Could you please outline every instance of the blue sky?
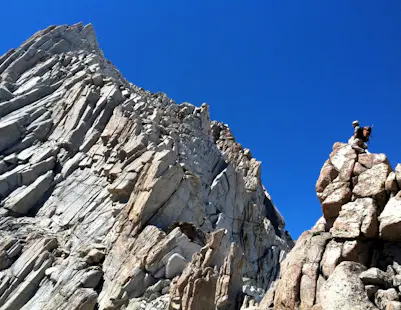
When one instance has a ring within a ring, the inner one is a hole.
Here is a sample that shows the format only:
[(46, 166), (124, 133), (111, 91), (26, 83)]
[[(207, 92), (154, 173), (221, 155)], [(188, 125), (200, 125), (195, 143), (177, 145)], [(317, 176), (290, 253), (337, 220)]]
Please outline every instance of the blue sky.
[(211, 105), (211, 118), (229, 124), (238, 142), (250, 149), (254, 157), (262, 161), (262, 174), (263, 182), (286, 221), (289, 231), (295, 240), (302, 231), (310, 228), (322, 214), (314, 188), (321, 166), (327, 158), (335, 141), (346, 141), (352, 133), (351, 121), (358, 118), (362, 124), (375, 124), (370, 151), (386, 153), (394, 167), (401, 159), (401, 1), (270, 1), (266, 0), (254, 1), (173, 1), (150, 0), (144, 1), (52, 1), (38, 0), (33, 1), (6, 1), (2, 6), (0, 55), (12, 47), (17, 47), (33, 33), (52, 24), (92, 23), (97, 33), (99, 43), (107, 58), (114, 63), (129, 81), (155, 92), (162, 91), (178, 102), (187, 101), (197, 105), (206, 102)]

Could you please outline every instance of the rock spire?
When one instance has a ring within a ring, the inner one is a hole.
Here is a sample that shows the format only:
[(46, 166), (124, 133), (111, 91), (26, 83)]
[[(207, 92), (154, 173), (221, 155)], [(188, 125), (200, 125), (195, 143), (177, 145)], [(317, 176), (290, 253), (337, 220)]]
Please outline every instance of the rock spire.
[(401, 309), (400, 293), (401, 289), (401, 247), (399, 242), (401, 238), (401, 165), (397, 165), (394, 172), (385, 154), (357, 154), (349, 144), (335, 143), (329, 158), (323, 165), (316, 186), (317, 195), (321, 203), (323, 215), (312, 229), (303, 233), (297, 241), (293, 249), (282, 263), (280, 277), (265, 296), (259, 308), (283, 310), (297, 309), (326, 310), (371, 309)]
[(177, 104), (162, 93), (151, 93), (126, 81), (112, 64), (104, 58), (91, 25), (76, 24), (71, 26), (52, 26), (35, 34), (20, 46), (0, 57), (0, 310), (31, 309), (239, 309), (245, 299), (245, 305), (257, 303), (279, 274), (279, 264), (293, 245), (282, 218), (261, 183), (260, 176), (261, 163), (236, 141), (227, 125), (210, 121), (208, 104), (196, 107), (188, 103)]

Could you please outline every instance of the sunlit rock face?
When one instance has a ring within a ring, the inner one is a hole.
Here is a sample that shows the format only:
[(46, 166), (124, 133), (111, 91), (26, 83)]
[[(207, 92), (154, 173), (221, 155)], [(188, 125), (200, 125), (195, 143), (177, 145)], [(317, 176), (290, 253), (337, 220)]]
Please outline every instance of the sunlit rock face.
[(357, 154), (349, 144), (335, 143), (332, 152), (322, 168), (316, 186), (317, 195), (321, 203), (323, 215), (311, 230), (305, 231), (297, 241), (295, 246), (282, 263), (280, 277), (265, 296), (260, 304), (258, 309), (275, 309), (279, 310), (300, 309), (326, 310), (369, 309), (401, 309), (401, 304), (399, 296), (401, 289), (401, 195), (400, 187), (401, 183), (400, 164), (393, 170), (384, 154)]
[[(127, 82), (99, 49), (92, 25), (77, 24), (72, 26), (53, 26), (37, 33), (18, 48), (0, 56), (0, 309), (236, 309), (256, 306), (279, 274), (280, 263), (293, 245), (281, 216), (261, 183), (260, 176), (261, 163), (252, 158), (250, 151), (237, 143), (227, 125), (210, 121), (208, 105), (196, 107), (188, 103), (177, 104), (162, 93), (154, 94)], [(383, 167), (374, 173), (381, 176), (387, 173)], [(371, 187), (372, 197), (378, 188)], [(362, 210), (355, 220), (366, 214)]]

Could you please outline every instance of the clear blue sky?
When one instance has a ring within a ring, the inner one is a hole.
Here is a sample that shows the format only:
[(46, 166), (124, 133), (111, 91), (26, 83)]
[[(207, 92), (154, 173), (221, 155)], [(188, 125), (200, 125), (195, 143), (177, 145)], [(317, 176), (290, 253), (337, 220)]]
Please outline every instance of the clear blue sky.
[(387, 154), (393, 166), (401, 159), (401, 1), (393, 1), (270, 1), (266, 0), (254, 1), (164, 1), (91, 1), (85, 0), (53, 1), (37, 0), (33, 1), (5, 1), (2, 5), (0, 53), (17, 46), (36, 31), (53, 24), (92, 23), (95, 27), (100, 45), (108, 59), (114, 63), (129, 81), (155, 92), (162, 91), (178, 102), (187, 101), (197, 105), (206, 102), (210, 105), (212, 118), (229, 124), (237, 140), (262, 162), (262, 180), (285, 219), (290, 232), (295, 240), (302, 231), (310, 228), (322, 213), (313, 188), (321, 167), (328, 156), (335, 141), (346, 141), (352, 132), (351, 122), (358, 118), (362, 124), (375, 124), (370, 150)]

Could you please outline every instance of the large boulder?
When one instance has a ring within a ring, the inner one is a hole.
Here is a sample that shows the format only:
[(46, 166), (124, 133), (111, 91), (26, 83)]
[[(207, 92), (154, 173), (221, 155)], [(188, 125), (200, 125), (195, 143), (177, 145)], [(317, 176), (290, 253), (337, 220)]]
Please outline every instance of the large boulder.
[(337, 265), (341, 262), (342, 258), (343, 243), (332, 239), (326, 246), (324, 254), (322, 258), (321, 265), (322, 274), (327, 278), (328, 278), (335, 269)]
[(394, 241), (401, 241), (401, 192), (395, 197), (391, 198), (385, 206), (383, 212), (379, 215), (380, 229), (380, 237), (385, 240)]
[(279, 310), (290, 309), (294, 309), (299, 306), (306, 308), (310, 308), (315, 304), (316, 300), (317, 285), (319, 276), (320, 262), (327, 243), (330, 239), (330, 234), (323, 232), (314, 233), (306, 230), (297, 241), (296, 245), (281, 265), (281, 273), (277, 285), (274, 301), (275, 309)]
[(347, 310), (351, 309), (356, 310), (371, 310), (378, 309), (369, 299), (365, 290), (364, 284), (362, 282), (359, 278), (360, 273), (366, 270), (366, 267), (358, 263), (352, 262), (343, 262), (336, 267), (336, 268), (322, 287), (319, 293), (320, 304), (322, 309), (327, 310)]
[(321, 170), (316, 186), (317, 195), (322, 205), (322, 210), (325, 218), (329, 221), (331, 221), (337, 217), (342, 205), (350, 201), (352, 195), (350, 185), (353, 171), (357, 157), (356, 152), (348, 145), (339, 143), (333, 144), (333, 151), (330, 155), (330, 159), (326, 161)]
[(349, 145), (344, 146), (339, 148), (334, 149), (330, 156), (330, 162), (338, 172), (338, 180), (344, 182), (350, 181), (354, 167), (357, 157), (356, 151)]
[(337, 265), (344, 261), (351, 261), (360, 263), (366, 266), (370, 261), (372, 253), (372, 247), (371, 242), (358, 239), (354, 240), (334, 239), (333, 237), (327, 245), (323, 256), (320, 264), (321, 268), (321, 272), (324, 277), (328, 278), (335, 269)]
[(350, 187), (350, 183), (346, 182), (336, 182), (332, 183), (326, 187), (322, 194), (318, 195), (322, 202), (322, 209), (324, 217), (329, 221), (337, 217), (341, 209), (342, 205), (343, 205), (351, 201), (352, 193)]
[(380, 286), (384, 288), (390, 288), (392, 285), (392, 281), (391, 276), (387, 273), (377, 268), (371, 268), (359, 274), (359, 277), (364, 284), (367, 285), (373, 285)]
[(383, 207), (385, 203), (386, 199), (386, 195), (385, 184), (388, 176), (392, 170), (388, 163), (380, 163), (362, 173), (358, 177), (358, 181), (352, 192), (357, 197), (370, 197), (374, 198), (379, 206)]
[(377, 207), (373, 199), (371, 198), (361, 198), (343, 205), (339, 214), (339, 215), (335, 221), (331, 230), (333, 237), (342, 238), (356, 238), (363, 237), (370, 238), (374, 237), (378, 234)]
[(316, 192), (320, 193), (323, 192), (326, 187), (338, 176), (338, 172), (335, 168), (330, 162), (330, 160), (326, 161), (321, 170), (320, 173), (318, 180), (316, 184)]
[(389, 165), (389, 162), (387, 156), (384, 154), (374, 154), (364, 153), (358, 155), (358, 162), (363, 166), (369, 169), (373, 167), (375, 165), (383, 163)]

